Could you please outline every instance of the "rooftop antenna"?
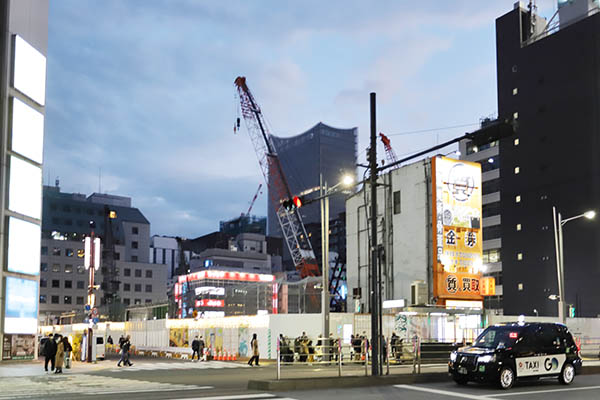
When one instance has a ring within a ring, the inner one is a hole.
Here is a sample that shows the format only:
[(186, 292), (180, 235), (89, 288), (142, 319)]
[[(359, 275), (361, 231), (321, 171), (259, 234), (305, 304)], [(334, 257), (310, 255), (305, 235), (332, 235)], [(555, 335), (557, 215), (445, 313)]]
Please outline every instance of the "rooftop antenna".
[(58, 189), (59, 185), (59, 177), (57, 176), (55, 180), (55, 187), (57, 187)]

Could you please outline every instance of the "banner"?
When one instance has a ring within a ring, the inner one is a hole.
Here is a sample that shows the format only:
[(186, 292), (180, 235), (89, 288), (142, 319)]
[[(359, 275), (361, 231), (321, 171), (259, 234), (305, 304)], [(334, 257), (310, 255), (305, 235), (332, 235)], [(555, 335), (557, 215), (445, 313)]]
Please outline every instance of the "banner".
[(439, 304), (445, 304), (445, 299), (460, 300), (482, 300), (480, 289), (482, 262), (482, 191), (481, 164), (441, 157), (434, 157), (432, 161), (432, 198), (434, 222), (433, 227), (433, 238), (434, 260), (433, 269), (434, 281), (433, 290)]

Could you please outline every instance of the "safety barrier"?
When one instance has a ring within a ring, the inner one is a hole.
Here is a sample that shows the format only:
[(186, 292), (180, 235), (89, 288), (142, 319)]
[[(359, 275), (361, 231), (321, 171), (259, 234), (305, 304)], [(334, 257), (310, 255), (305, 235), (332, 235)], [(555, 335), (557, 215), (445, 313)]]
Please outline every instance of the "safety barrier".
[(588, 358), (600, 359), (600, 338), (596, 337), (588, 337), (585, 336), (581, 337), (575, 337), (575, 341), (579, 349), (581, 356)]

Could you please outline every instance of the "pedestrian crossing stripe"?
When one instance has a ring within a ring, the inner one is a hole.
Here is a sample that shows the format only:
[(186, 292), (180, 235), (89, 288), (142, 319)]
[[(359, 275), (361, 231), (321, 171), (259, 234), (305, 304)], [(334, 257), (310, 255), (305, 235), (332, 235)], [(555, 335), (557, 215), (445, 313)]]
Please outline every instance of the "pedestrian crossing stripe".
[(130, 367), (125, 366), (108, 369), (112, 372), (119, 371), (139, 371), (162, 370), (185, 369), (221, 369), (244, 368), (250, 368), (247, 364), (232, 363), (215, 361), (210, 361), (206, 362), (154, 362), (134, 363), (134, 365)]

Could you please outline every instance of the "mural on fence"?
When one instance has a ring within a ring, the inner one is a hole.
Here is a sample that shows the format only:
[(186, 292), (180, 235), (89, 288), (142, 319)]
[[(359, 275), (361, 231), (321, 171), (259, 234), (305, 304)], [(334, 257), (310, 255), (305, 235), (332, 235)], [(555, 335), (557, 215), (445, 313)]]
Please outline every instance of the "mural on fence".
[(238, 353), (242, 356), (246, 356), (248, 355), (249, 345), (249, 340), (250, 342), (249, 336), (250, 336), (248, 327), (246, 326), (240, 326), (238, 329)]
[(169, 347), (189, 347), (189, 343), (188, 328), (169, 328)]

